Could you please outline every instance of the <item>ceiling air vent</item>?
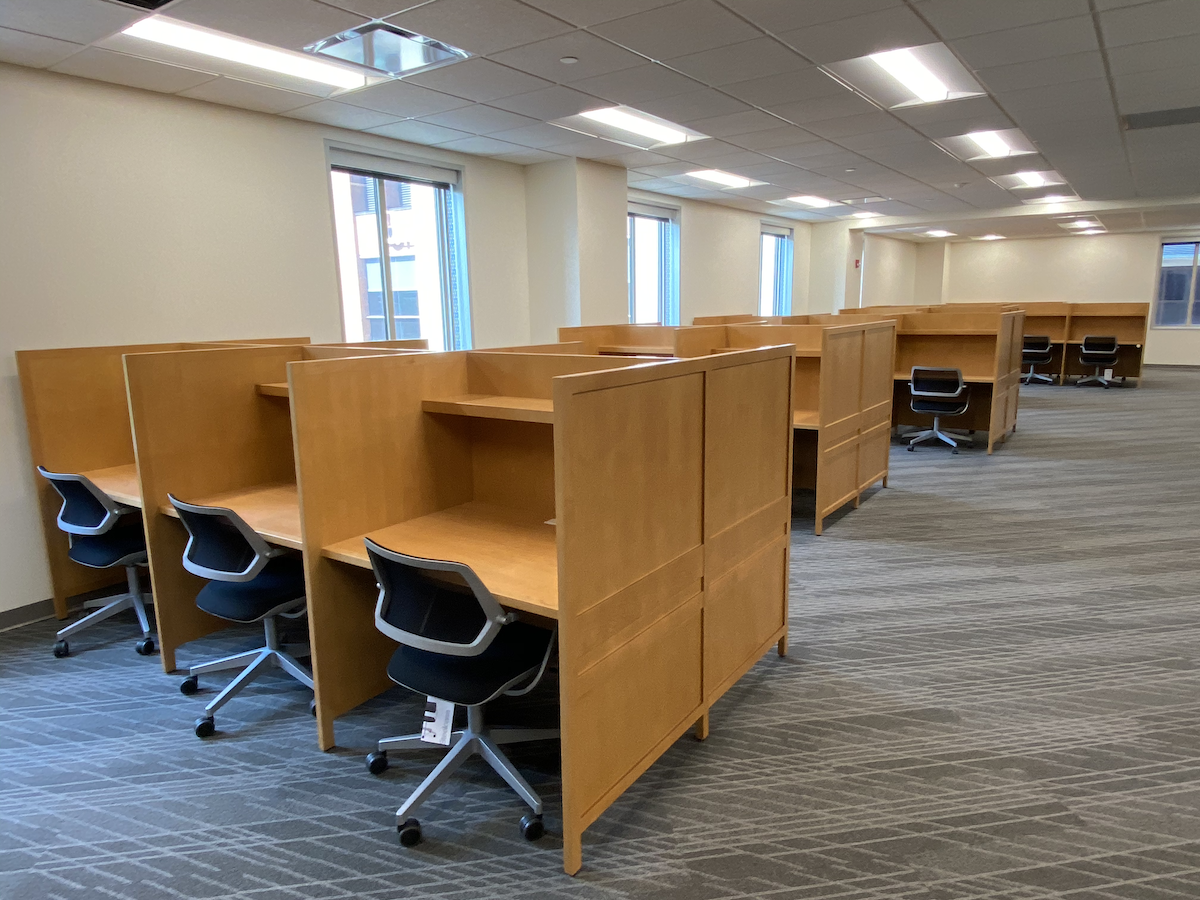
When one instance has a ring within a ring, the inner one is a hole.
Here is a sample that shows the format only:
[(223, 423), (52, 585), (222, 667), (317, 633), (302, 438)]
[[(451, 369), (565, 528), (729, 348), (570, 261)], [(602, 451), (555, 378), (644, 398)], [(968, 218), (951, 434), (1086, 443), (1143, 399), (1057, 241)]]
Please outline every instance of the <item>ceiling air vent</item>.
[(1137, 130), (1200, 123), (1200, 106), (1129, 114), (1122, 118), (1122, 125), (1125, 130)]

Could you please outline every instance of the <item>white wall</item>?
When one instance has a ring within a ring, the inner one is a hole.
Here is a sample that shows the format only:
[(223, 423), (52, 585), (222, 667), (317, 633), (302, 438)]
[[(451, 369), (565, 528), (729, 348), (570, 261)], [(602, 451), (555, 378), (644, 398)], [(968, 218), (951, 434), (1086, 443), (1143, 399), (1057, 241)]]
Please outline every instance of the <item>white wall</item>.
[(330, 195), (324, 141), (329, 138), (462, 165), (474, 334), (477, 347), (529, 342), (529, 316), (523, 171), (518, 165), (453, 155), (329, 127), (0, 64), (0, 406), (0, 521), (5, 522), (5, 539), (0, 542), (0, 612), (50, 597), (13, 352), (18, 349), (303, 334), (318, 340), (340, 340), (341, 330)]
[(534, 343), (556, 342), (558, 327), (580, 325), (578, 209), (575, 160), (565, 159), (528, 166), (525, 171), (526, 206), (527, 210), (526, 225), (528, 252), (530, 337)]
[[(854, 267), (854, 260), (861, 257), (852, 254), (850, 226), (848, 222), (830, 222), (810, 226), (810, 257), (808, 301), (804, 312), (816, 314), (831, 313), (848, 306), (858, 306), (858, 271)], [(859, 252), (856, 241), (855, 252)]]
[(627, 228), (627, 170), (587, 160), (577, 160), (576, 174), (579, 250), (579, 325), (609, 324), (628, 321)]
[(945, 302), (943, 294), (949, 257), (950, 244), (941, 241), (916, 244), (916, 259), (913, 303), (920, 306), (941, 304)]
[(914, 298), (917, 264), (917, 245), (913, 242), (869, 234), (864, 237), (862, 271), (861, 306), (894, 305), (910, 305), (914, 303)]
[(761, 216), (730, 208), (699, 202), (685, 200), (681, 202), (680, 237), (680, 323), (690, 323), (698, 316), (744, 313), (757, 313), (760, 285), (760, 256)]

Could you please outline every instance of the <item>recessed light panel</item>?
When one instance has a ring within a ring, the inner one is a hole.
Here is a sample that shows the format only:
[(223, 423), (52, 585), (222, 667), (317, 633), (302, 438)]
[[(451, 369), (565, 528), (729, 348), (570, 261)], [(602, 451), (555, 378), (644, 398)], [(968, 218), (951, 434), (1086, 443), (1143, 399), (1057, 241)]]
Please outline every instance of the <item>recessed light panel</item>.
[(810, 208), (819, 209), (827, 208), (836, 205), (835, 202), (824, 198), (812, 195), (799, 195), (786, 198), (788, 201), (806, 206)]
[(946, 238), (956, 236), (955, 233), (940, 229), (936, 229), (923, 232), (927, 236), (935, 238)]
[(1023, 171), (1008, 175), (993, 176), (991, 180), (999, 186), (1008, 190), (1022, 190), (1048, 188), (1065, 184), (1065, 180), (1055, 171)]
[(547, 122), (571, 131), (644, 149), (651, 149), (708, 139), (707, 135), (626, 106), (616, 106), (597, 109)]
[(338, 34), (305, 47), (305, 52), (327, 56), (348, 62), (394, 77), (414, 74), (456, 62), (469, 57), (466, 51), (415, 33), (378, 21), (374, 21)]
[(944, 44), (934, 43), (916, 47), (902, 48), (830, 64), (825, 69), (886, 108), (895, 109), (984, 95), (984, 89)]
[(980, 131), (940, 139), (936, 142), (962, 161), (971, 161), (986, 159), (995, 159), (1037, 153), (1036, 149), (1019, 129), (1002, 129), (1004, 130)]
[(993, 241), (1006, 239), (1006, 236), (995, 234), (988, 234), (980, 236), (973, 237), (972, 240), (987, 241)]
[(764, 184), (764, 182), (751, 179), (720, 170), (698, 170), (686, 173), (689, 177), (719, 185), (728, 188), (745, 188)]

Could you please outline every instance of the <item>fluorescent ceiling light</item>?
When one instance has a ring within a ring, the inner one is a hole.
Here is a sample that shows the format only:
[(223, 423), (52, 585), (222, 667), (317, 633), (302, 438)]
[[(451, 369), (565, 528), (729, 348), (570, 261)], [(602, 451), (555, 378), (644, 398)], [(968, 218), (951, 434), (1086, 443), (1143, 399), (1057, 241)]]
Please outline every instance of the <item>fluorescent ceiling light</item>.
[(920, 100), (924, 102), (937, 102), (949, 99), (950, 91), (945, 84), (941, 81), (906, 48), (868, 55), (872, 60)]
[(1009, 156), (1013, 151), (1007, 142), (995, 131), (980, 131), (970, 133), (965, 136), (975, 143), (989, 158), (997, 158)]
[(1007, 238), (1002, 235), (994, 234), (987, 234), (977, 238), (978, 240), (989, 241), (1002, 240)]
[(688, 133), (653, 120), (639, 116), (630, 111), (617, 107), (611, 107), (580, 113), (584, 117), (621, 130), (653, 139), (661, 145), (683, 143), (689, 140)]
[(944, 238), (953, 236), (957, 236), (953, 233), (945, 230), (936, 229), (934, 230), (925, 231), (925, 235), (937, 238)]
[(764, 183), (720, 170), (711, 170), (699, 170), (685, 173), (690, 177), (714, 183), (728, 188), (743, 188)]
[(1016, 173), (1016, 177), (1022, 181), (1026, 186), (1034, 188), (1043, 186), (1047, 183), (1045, 177), (1039, 172), (1028, 171), (1026, 172), (1020, 172)]
[(874, 212), (857, 212), (859, 213), (854, 213), (852, 217), (858, 219), (867, 219), (881, 216), (881, 214)]
[(1077, 219), (1069, 222), (1063, 223), (1064, 227), (1075, 228), (1094, 228), (1098, 224), (1095, 220), (1081, 219)]
[(1086, 230), (1080, 233), (1087, 235), (1095, 235), (1105, 233), (1103, 228), (1093, 228), (1092, 229)]
[(799, 203), (812, 208), (826, 208), (835, 205), (833, 201), (821, 197), (810, 195), (800, 195), (787, 198), (789, 201)]
[(364, 73), (297, 53), (283, 50), (158, 16), (154, 16), (138, 22), (123, 31), (125, 35), (220, 59), (344, 89), (364, 88), (368, 80)]
[(360, 65), (394, 77), (426, 71), (465, 59), (470, 54), (458, 48), (380, 21), (372, 21), (356, 28), (344, 31), (305, 47), (306, 52), (320, 54)]

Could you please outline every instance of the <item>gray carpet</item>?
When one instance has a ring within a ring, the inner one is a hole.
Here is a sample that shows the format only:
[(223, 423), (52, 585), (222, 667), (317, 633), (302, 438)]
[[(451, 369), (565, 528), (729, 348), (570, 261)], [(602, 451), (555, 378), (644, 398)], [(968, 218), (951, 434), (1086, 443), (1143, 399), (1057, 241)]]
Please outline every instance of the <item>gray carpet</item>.
[[(0, 898), (31, 898), (482, 898), (826, 898), (888, 900), (1197, 898), (1200, 888), (1200, 372), (1154, 369), (1141, 389), (1024, 388), (1018, 433), (989, 458), (980, 451), (893, 450), (891, 487), (831, 521), (823, 538), (811, 535), (811, 498), (799, 500), (793, 540), (790, 658), (767, 657), (715, 707), (707, 743), (684, 737), (585, 835), (583, 872), (572, 880), (561, 873), (557, 757), (553, 744), (521, 748), (512, 755), (547, 801), (548, 837), (529, 845), (515, 831), (522, 805), (483, 764), (473, 763), (422, 811), (426, 841), (414, 850), (397, 846), (394, 809), (437, 757), (399, 761), (379, 779), (366, 773), (362, 758), (375, 739), (413, 729), (423, 704), (397, 689), (343, 720), (335, 753), (317, 752), (305, 691), (278, 678), (232, 703), (207, 742), (193, 737), (190, 724), (212, 689), (186, 698), (152, 660), (135, 656), (131, 624), (119, 621), (73, 640), (73, 657), (55, 661), (49, 621), (0, 634)], [(247, 629), (185, 647), (182, 664), (254, 643)], [(546, 695), (497, 711), (497, 719), (533, 721), (550, 711)]]

